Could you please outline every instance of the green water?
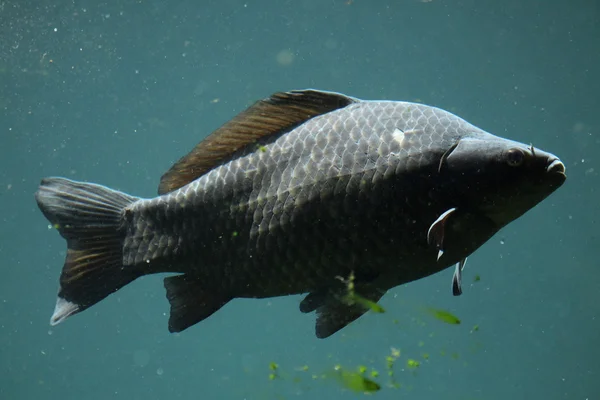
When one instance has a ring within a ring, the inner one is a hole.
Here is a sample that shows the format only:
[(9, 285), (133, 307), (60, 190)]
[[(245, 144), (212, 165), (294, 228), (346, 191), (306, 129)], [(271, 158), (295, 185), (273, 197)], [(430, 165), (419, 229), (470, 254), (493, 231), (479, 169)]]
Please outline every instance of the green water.
[[(600, 270), (597, 259), (600, 152), (600, 4), (596, 1), (355, 0), (259, 1), (7, 1), (0, 4), (0, 399), (342, 399), (360, 396), (347, 388), (361, 365), (366, 376), (381, 385), (378, 399), (596, 399), (600, 394)], [(328, 340), (314, 338), (314, 316), (298, 312), (299, 297), (233, 301), (207, 320), (176, 336), (167, 332), (168, 306), (160, 276), (142, 278), (94, 307), (56, 327), (49, 326), (65, 249), (63, 241), (38, 211), (33, 195), (41, 177), (52, 175), (97, 182), (141, 196), (154, 196), (160, 175), (197, 142), (249, 104), (274, 92), (309, 87), (336, 91), (366, 99), (417, 100), (446, 109), (495, 134), (528, 143), (559, 155), (567, 167), (568, 182), (547, 200), (494, 237), (468, 260), (462, 297), (451, 296), (452, 269), (389, 292), (380, 302), (386, 313), (370, 313)], [(448, 324), (424, 310), (449, 310), (462, 323)]]

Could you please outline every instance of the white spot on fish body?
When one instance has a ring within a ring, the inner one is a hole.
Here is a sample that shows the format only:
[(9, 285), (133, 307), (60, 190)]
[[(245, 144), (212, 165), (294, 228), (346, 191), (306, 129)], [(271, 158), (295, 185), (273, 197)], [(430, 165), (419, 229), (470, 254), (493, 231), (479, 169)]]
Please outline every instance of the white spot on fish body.
[(397, 128), (395, 128), (394, 133), (393, 131), (392, 135), (394, 139), (395, 140), (402, 145), (405, 139), (405, 133), (399, 129)]
[(417, 129), (403, 130), (398, 129), (400, 128), (395, 128), (394, 133), (393, 131), (392, 136), (400, 145), (401, 146), (407, 146), (409, 141), (410, 141), (410, 135), (412, 135), (421, 132)]

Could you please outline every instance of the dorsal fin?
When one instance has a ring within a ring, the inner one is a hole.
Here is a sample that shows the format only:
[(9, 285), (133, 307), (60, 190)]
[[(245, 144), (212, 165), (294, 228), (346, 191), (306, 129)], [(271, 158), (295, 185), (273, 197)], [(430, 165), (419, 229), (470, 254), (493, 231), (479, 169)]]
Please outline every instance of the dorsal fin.
[(191, 182), (217, 166), (231, 160), (238, 151), (254, 143), (258, 140), (289, 130), (316, 116), (342, 108), (360, 100), (336, 93), (313, 90), (300, 90), (302, 91), (279, 92), (257, 102), (209, 135), (190, 152), (176, 163), (161, 177), (158, 192), (162, 194), (175, 190)]

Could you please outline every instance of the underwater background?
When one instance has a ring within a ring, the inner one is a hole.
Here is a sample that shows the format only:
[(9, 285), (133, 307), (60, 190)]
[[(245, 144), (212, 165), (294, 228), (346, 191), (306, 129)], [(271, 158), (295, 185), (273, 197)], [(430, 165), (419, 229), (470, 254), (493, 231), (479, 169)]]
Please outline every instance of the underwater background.
[[(0, 0), (0, 399), (343, 399), (363, 396), (339, 371), (365, 370), (364, 376), (381, 384), (378, 399), (600, 399), (600, 271), (598, 259), (600, 179), (600, 5), (597, 0), (462, 0), (315, 0), (277, 1), (262, 0), (182, 1)], [(417, 101), (441, 107), (492, 133), (533, 145), (558, 155), (567, 166), (567, 183), (543, 203), (504, 229), (470, 257), (463, 278), (463, 296), (451, 296), (451, 269), (390, 291), (381, 301), (384, 314), (369, 313), (327, 340), (314, 338), (314, 315), (298, 312), (300, 296), (260, 300), (236, 299), (207, 320), (178, 335), (167, 333), (168, 307), (161, 276), (145, 276), (81, 314), (56, 327), (49, 326), (66, 246), (38, 210), (33, 195), (42, 177), (54, 175), (100, 183), (139, 196), (155, 196), (160, 176), (206, 135), (256, 100), (278, 91), (306, 88), (328, 89), (361, 98)], [(431, 315), (429, 309), (446, 310), (462, 320), (459, 325)]]

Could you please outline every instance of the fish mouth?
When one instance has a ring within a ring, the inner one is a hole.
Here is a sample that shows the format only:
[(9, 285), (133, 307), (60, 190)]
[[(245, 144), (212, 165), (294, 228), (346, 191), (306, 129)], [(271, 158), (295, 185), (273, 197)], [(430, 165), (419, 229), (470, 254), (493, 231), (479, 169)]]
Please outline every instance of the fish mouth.
[(549, 173), (558, 178), (561, 184), (566, 180), (566, 169), (564, 164), (557, 158), (550, 158), (546, 168), (546, 172)]

